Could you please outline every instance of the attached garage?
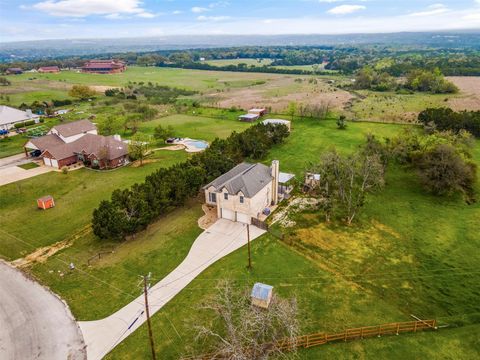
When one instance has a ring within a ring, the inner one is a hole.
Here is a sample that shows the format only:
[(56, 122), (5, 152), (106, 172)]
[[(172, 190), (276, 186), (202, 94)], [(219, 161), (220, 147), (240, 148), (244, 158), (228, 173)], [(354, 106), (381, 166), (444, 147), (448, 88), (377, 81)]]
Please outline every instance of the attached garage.
[(53, 166), (52, 165), (50, 158), (45, 157), (43, 158), (45, 165), (49, 166)]
[(237, 212), (237, 221), (240, 222), (248, 224), (252, 223), (251, 222), (251, 217), (247, 214)]
[(221, 217), (225, 219), (232, 220), (230, 221), (235, 221), (235, 212), (231, 210), (221, 208)]
[(55, 168), (59, 168), (58, 163), (58, 161), (54, 159), (51, 159), (51, 166)]

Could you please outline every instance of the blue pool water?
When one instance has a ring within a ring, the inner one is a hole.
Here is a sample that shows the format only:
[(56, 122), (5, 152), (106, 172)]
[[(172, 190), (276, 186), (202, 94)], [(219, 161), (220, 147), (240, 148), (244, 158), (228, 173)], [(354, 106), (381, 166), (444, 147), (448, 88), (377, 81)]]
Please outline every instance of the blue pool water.
[(208, 147), (208, 143), (204, 141), (200, 140), (189, 140), (191, 141), (186, 141), (186, 143), (188, 146), (195, 147), (198, 149), (205, 149)]

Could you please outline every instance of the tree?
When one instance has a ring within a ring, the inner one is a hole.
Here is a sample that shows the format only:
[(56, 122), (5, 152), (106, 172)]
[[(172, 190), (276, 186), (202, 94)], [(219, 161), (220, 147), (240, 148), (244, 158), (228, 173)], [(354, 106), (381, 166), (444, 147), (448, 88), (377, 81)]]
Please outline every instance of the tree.
[(113, 135), (117, 133), (118, 133), (122, 126), (121, 121), (121, 120), (118, 116), (110, 115), (98, 124), (99, 129), (101, 134), (106, 135)]
[(341, 116), (337, 119), (337, 125), (338, 129), (345, 130), (347, 126), (346, 119), (347, 118), (343, 115), (339, 115)]
[(129, 145), (129, 156), (134, 160), (139, 160), (142, 167), (143, 161), (147, 155), (150, 145), (150, 139), (142, 134), (136, 134), (131, 138)]
[(11, 81), (9, 80), (5, 77), (0, 77), (0, 85), (5, 86), (7, 86), (11, 85)]
[(295, 115), (297, 111), (297, 103), (292, 101), (292, 102), (289, 103), (287, 109), (287, 114), (290, 115), (292, 120), (293, 120)]
[(471, 161), (462, 156), (455, 147), (449, 144), (439, 144), (432, 149), (422, 154), (416, 161), (417, 170), (421, 182), (425, 189), (436, 195), (450, 195), (456, 192), (464, 193), (468, 195), (473, 195), (474, 188), (474, 184), (476, 180), (476, 165)]
[(334, 215), (338, 215), (346, 220), (349, 226), (365, 203), (367, 193), (371, 192), (384, 185), (384, 169), (379, 154), (368, 155), (363, 153), (343, 157), (335, 151), (331, 151), (324, 154), (321, 159), (320, 164), (307, 171), (320, 174), (320, 185), (316, 190), (325, 211), (327, 222)]
[(201, 305), (200, 309), (212, 312), (215, 317), (217, 326), (209, 325), (194, 325), (197, 331), (196, 339), (212, 340), (214, 345), (213, 352), (223, 359), (266, 359), (271, 356), (276, 357), (285, 356), (285, 350), (279, 346), (282, 340), (289, 340), (293, 345), (290, 351), (295, 352), (295, 345), (299, 330), (297, 318), (297, 305), (295, 299), (286, 300), (274, 295), (267, 310), (252, 306), (249, 292), (236, 289), (227, 281), (220, 281), (217, 285), (216, 297)]
[(95, 96), (96, 94), (95, 90), (94, 90), (89, 87), (85, 85), (73, 85), (69, 92), (68, 91), (69, 96), (76, 98), (80, 100), (86, 100)]
[(160, 140), (163, 142), (167, 139), (174, 136), (174, 130), (172, 126), (170, 124), (169, 126), (165, 128), (160, 125), (158, 125), (154, 130), (154, 135), (153, 135), (155, 139)]

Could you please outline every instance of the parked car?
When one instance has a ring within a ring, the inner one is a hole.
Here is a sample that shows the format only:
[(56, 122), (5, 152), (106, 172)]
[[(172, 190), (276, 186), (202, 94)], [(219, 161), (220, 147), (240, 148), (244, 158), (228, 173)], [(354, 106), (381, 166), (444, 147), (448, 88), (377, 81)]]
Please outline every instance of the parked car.
[(29, 153), (31, 157), (37, 157), (41, 155), (41, 151), (37, 149), (38, 150), (34, 150)]

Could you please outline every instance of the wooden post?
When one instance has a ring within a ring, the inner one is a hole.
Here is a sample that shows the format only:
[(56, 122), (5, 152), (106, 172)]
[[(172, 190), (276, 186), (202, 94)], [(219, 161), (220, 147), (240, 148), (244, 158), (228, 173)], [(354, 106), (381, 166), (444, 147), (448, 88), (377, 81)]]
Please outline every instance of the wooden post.
[(251, 256), (250, 239), (249, 224), (247, 224), (247, 234), (248, 252), (248, 268), (250, 271), (252, 267), (251, 264)]
[(145, 304), (147, 323), (148, 327), (148, 331), (151, 349), (152, 355), (152, 360), (156, 360), (156, 357), (154, 345), (153, 335), (151, 327), (151, 323), (150, 318), (148, 300), (148, 295), (147, 280), (147, 276), (143, 276), (144, 284), (144, 294)]

